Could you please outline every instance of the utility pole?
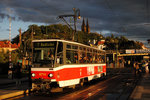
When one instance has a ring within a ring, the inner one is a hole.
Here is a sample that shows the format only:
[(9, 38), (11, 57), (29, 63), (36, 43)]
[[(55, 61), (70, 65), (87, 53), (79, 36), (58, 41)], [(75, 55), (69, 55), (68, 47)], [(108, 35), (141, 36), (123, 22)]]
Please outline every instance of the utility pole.
[(9, 15), (9, 67), (8, 74), (8, 78), (12, 79), (13, 77), (13, 73), (12, 69), (13, 67), (12, 63), (11, 50), (11, 17)]
[(12, 68), (12, 65), (11, 60), (12, 62), (11, 57), (11, 17), (9, 17), (9, 68)]
[[(60, 18), (67, 24), (67, 25), (67, 26), (73, 30), (73, 28), (69, 25), (71, 24), (68, 24), (68, 23), (65, 19), (65, 17), (73, 17), (74, 19), (74, 30), (72, 35), (72, 39), (74, 42), (75, 39), (74, 38), (77, 30), (76, 29), (76, 24), (77, 18), (80, 19), (81, 18), (80, 14), (80, 10), (75, 8), (73, 8), (74, 14), (66, 15), (61, 15), (57, 17)], [(78, 42), (78, 39), (77, 40)]]

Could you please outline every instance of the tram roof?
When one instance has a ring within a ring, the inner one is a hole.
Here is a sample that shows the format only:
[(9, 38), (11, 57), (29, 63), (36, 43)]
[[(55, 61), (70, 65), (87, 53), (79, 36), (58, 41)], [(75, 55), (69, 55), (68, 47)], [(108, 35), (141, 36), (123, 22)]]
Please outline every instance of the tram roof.
[[(40, 40), (34, 40), (31, 42), (43, 42), (56, 41), (69, 43), (77, 45), (79, 45), (92, 48), (94, 49), (101, 50), (95, 47), (92, 47), (84, 44), (72, 41), (63, 40), (57, 39), (43, 39), (45, 40), (42, 39)], [(100, 51), (104, 51), (106, 50), (102, 50)]]

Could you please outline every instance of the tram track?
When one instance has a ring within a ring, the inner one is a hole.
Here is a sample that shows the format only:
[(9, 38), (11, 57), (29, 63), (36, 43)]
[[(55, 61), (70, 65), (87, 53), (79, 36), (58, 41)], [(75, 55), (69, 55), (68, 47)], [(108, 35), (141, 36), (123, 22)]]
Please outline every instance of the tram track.
[[(133, 77), (132, 78), (130, 73), (125, 73), (127, 74), (118, 74), (114, 76), (110, 77), (108, 77), (104, 80), (95, 80), (90, 82), (84, 86), (83, 87), (79, 86), (76, 87), (78, 88), (73, 89), (69, 88), (65, 88), (63, 92), (54, 93), (46, 94), (32, 94), (29, 96), (27, 95), (23, 97), (24, 96), (20, 96), (19, 98), (16, 97), (13, 99), (10, 100), (34, 100), (32, 99), (41, 100), (47, 100), (47, 98), (53, 100), (86, 100), (98, 100), (98, 98), (106, 98), (108, 96), (113, 96), (113, 99), (107, 99), (110, 100), (122, 100), (123, 97), (128, 98), (128, 97), (130, 94), (132, 92), (130, 88), (130, 83), (134, 83), (131, 85), (135, 84), (135, 81)], [(125, 98), (124, 100), (126, 100)], [(130, 93), (129, 92), (130, 90)]]
[[(89, 82), (84, 86), (83, 87), (78, 85), (75, 89), (67, 88), (65, 88), (63, 92), (54, 93), (46, 94), (41, 93), (37, 94), (30, 93), (32, 94), (28, 95), (30, 94), (16, 96), (16, 97), (9, 98), (9, 99), (14, 100), (20, 100), (20, 98), (24, 98), (22, 100), (26, 99), (27, 98), (30, 100), (34, 99), (32, 98), (37, 98), (35, 99), (39, 100), (39, 98), (47, 98), (47, 97), (51, 99), (52, 100), (61, 99), (65, 98), (63, 99), (68, 99), (64, 97), (70, 97), (82, 94), (84, 94), (84, 91), (86, 94), (86, 91), (95, 87), (94, 85), (100, 82), (102, 84), (108, 83), (106, 82), (116, 77), (120, 77), (118, 76), (112, 76), (114, 77), (104, 80), (105, 79), (95, 80), (91, 82)], [(100, 89), (97, 89), (98, 92)], [(92, 93), (92, 95), (94, 94), (96, 93)], [(42, 99), (45, 100), (47, 99)]]
[[(98, 92), (103, 90), (109, 86), (103, 85), (105, 84), (109, 83), (108, 82), (118, 78), (120, 75), (116, 75), (118, 76), (115, 76), (111, 78), (98, 82), (95, 83), (97, 84), (93, 84), (86, 88), (86, 89), (73, 92), (73, 93), (65, 95), (62, 97), (58, 98), (58, 100), (64, 100), (75, 99), (79, 99), (77, 100), (81, 99), (84, 100), (88, 98), (90, 97), (88, 96), (93, 96), (94, 95)], [(101, 88), (99, 88), (96, 87), (100, 87)], [(96, 89), (94, 88), (98, 88), (97, 89)]]

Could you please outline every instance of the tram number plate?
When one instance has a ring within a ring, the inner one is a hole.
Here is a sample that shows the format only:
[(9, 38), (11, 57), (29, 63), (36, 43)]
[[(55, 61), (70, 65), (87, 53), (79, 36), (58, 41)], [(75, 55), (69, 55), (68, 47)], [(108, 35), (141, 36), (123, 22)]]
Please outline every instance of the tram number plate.
[(46, 76), (46, 73), (39, 73), (39, 76)]
[(87, 74), (89, 75), (94, 74), (94, 66), (91, 66), (87, 67)]

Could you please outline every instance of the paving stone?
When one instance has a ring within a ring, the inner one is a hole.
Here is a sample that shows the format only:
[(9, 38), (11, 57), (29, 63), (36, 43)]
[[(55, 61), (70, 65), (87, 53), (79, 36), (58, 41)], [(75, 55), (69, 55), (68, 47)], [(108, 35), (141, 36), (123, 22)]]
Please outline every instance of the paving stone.
[(150, 100), (150, 93), (143, 93), (142, 96), (142, 100), (145, 99)]

